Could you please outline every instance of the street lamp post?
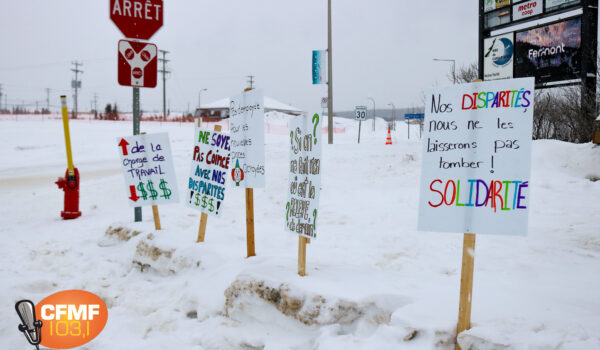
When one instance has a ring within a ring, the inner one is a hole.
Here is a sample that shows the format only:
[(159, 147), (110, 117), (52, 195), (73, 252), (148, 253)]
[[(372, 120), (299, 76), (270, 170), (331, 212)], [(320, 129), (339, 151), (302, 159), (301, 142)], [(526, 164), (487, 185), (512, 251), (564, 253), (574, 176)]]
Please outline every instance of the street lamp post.
[(393, 121), (392, 128), (395, 132), (396, 130), (395, 128), (396, 124), (396, 120), (395, 109), (395, 105), (392, 103), (388, 103), (388, 105), (392, 106), (392, 117)]
[(456, 84), (456, 71), (455, 73), (456, 61), (453, 59), (441, 59), (435, 58), (432, 60), (437, 61), (452, 62), (453, 78), (453, 84)]
[(374, 133), (375, 129), (375, 111), (376, 113), (375, 100), (373, 98), (369, 97), (367, 98), (373, 102), (373, 123), (372, 130)]

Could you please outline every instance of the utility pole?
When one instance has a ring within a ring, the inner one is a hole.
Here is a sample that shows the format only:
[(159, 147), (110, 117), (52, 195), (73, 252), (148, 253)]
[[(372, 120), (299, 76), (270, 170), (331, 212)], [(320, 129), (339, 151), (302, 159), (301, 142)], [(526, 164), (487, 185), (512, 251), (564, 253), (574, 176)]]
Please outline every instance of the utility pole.
[(170, 61), (166, 59), (166, 54), (170, 52), (169, 51), (163, 50), (159, 50), (160, 53), (162, 53), (162, 60), (161, 58), (157, 59), (162, 63), (162, 70), (158, 70), (158, 72), (162, 73), (163, 83), (163, 119), (165, 122), (167, 117), (166, 106), (166, 74), (171, 72), (166, 70), (166, 63)]
[(78, 107), (78, 89), (81, 88), (81, 81), (78, 80), (78, 75), (79, 73), (83, 73), (83, 71), (79, 69), (79, 66), (82, 66), (83, 64), (79, 62), (75, 61), (71, 64), (75, 66), (75, 68), (70, 70), (75, 73), (75, 78), (71, 85), (75, 89), (74, 102), (74, 113), (73, 118), (77, 119)]
[(333, 98), (332, 87), (333, 83), (332, 78), (332, 45), (331, 12), (331, 0), (328, 0), (328, 63), (328, 120), (328, 143), (331, 144), (333, 143)]
[(253, 88), (254, 80), (254, 76), (252, 75), (248, 75), (248, 81), (249, 87), (248, 87), (251, 91)]
[(49, 112), (50, 104), (50, 88), (46, 88), (46, 90), (45, 88), (47, 96), (46, 101), (46, 103), (48, 112)]
[(2, 90), (2, 84), (0, 84), (0, 111), (2, 111), (2, 95), (3, 97)]

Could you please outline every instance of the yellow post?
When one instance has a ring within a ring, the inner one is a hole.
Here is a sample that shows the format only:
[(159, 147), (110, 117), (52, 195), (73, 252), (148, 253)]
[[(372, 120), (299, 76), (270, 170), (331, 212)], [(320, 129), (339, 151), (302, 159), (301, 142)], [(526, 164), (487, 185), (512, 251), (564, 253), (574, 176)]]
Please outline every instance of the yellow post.
[(64, 132), (65, 139), (66, 151), (68, 166), (68, 176), (75, 176), (73, 163), (72, 156), (70, 136), (69, 125), (68, 113), (66, 101), (66, 96), (62, 94), (61, 99), (61, 105), (62, 117)]

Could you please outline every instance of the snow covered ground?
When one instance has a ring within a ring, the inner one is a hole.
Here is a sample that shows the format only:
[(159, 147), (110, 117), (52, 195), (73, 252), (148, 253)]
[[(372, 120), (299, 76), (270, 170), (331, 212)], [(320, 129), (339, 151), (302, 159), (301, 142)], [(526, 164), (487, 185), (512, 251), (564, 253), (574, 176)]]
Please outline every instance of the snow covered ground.
[[(244, 190), (228, 188), (223, 218), (209, 217), (205, 243), (195, 244), (200, 215), (182, 204), (159, 207), (163, 229), (155, 232), (150, 208), (144, 208), (144, 222), (133, 223), (133, 211), (127, 204), (115, 137), (131, 134), (131, 122), (71, 121), (74, 161), (81, 174), (81, 218), (69, 221), (59, 219), (64, 195), (53, 182), (66, 170), (62, 125), (59, 120), (5, 117), (0, 117), (0, 187), (2, 222), (0, 226), (0, 349), (25, 349), (30, 347), (17, 329), (19, 321), (14, 309), (15, 302), (26, 297), (36, 302), (53, 293), (64, 289), (84, 289), (99, 295), (109, 307), (109, 320), (101, 335), (83, 348), (93, 349), (453, 349), (457, 322), (462, 239), (460, 234), (418, 232), (416, 228), (421, 149), (417, 126), (411, 127), (411, 140), (402, 122), (393, 134), (393, 146), (384, 146), (386, 131), (381, 120), (373, 133), (371, 121), (363, 122), (361, 145), (356, 144), (358, 123), (340, 118), (335, 125), (346, 131), (335, 135), (335, 144), (324, 146), (319, 238), (307, 246), (307, 277), (297, 276), (298, 237), (283, 231), (287, 181), (287, 133), (272, 132), (266, 134), (267, 188), (255, 190), (256, 257), (246, 259)], [(529, 232), (528, 237), (477, 236), (471, 329), (459, 336), (463, 349), (600, 349), (600, 180), (600, 147), (551, 141), (534, 141)], [(184, 193), (191, 155), (192, 124), (144, 122), (141, 130), (149, 132), (169, 131), (180, 192)], [(285, 115), (268, 114), (271, 125), (286, 125)]]

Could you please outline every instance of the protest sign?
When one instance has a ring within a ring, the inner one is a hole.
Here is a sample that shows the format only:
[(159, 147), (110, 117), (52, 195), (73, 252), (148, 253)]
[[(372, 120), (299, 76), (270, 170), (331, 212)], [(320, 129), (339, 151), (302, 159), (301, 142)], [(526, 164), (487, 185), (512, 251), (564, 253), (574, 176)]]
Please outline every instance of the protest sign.
[(260, 188), (265, 186), (265, 160), (264, 137), (264, 100), (262, 90), (253, 89), (236, 96), (231, 97), (229, 114), (230, 118), (231, 156), (232, 179), (235, 185), (245, 188)]
[(179, 200), (168, 133), (158, 133), (156, 134), (147, 134), (118, 137), (116, 140), (118, 148), (130, 206), (134, 207), (152, 205), (175, 203)]
[(189, 198), (186, 202), (187, 206), (213, 216), (219, 216), (222, 212), (222, 206), (225, 196), (227, 177), (229, 176), (230, 158), (230, 136), (221, 132), (207, 130), (195, 127), (193, 154), (188, 182)]
[(434, 89), (427, 95), (418, 224), (418, 230), (511, 235), (526, 235), (527, 231), (531, 153), (532, 123), (534, 103), (534, 78), (517, 79), (456, 85)]
[(320, 192), (321, 176), (321, 138), (319, 122), (319, 117), (316, 113), (312, 118), (305, 116), (294, 117), (290, 121), (290, 151), (289, 174), (289, 185), (287, 190), (286, 217), (286, 230), (308, 238), (317, 238), (317, 222)]

